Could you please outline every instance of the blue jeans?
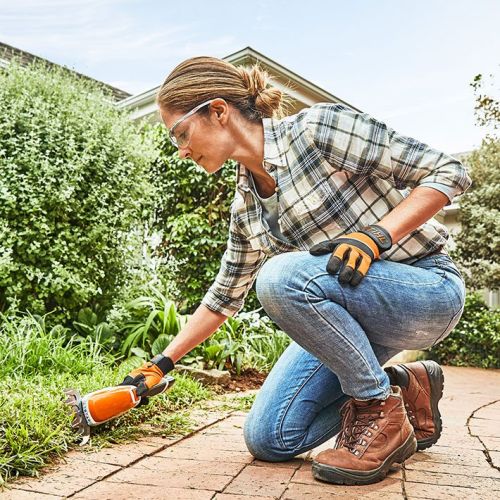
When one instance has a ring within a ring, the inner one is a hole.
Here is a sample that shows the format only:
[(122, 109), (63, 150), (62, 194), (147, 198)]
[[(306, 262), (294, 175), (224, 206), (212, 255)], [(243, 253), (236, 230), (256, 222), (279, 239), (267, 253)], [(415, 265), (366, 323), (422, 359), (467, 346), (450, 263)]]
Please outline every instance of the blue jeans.
[(330, 255), (314, 256), (305, 251), (280, 254), (266, 261), (257, 278), (256, 293), (268, 316), (294, 340), (280, 357), (263, 384), (246, 419), (244, 435), (248, 449), (257, 458), (269, 461), (288, 460), (323, 443), (339, 432), (341, 420), (340, 407), (350, 397), (365, 400), (375, 398), (385, 399), (390, 393), (389, 379), (381, 365), (404, 349), (426, 349), (446, 337), (458, 322), (463, 311), (465, 292), (463, 279), (450, 257), (444, 254), (433, 254), (410, 264), (382, 260), (373, 262), (365, 277), (357, 287), (339, 283), (337, 275), (329, 275), (325, 270)]

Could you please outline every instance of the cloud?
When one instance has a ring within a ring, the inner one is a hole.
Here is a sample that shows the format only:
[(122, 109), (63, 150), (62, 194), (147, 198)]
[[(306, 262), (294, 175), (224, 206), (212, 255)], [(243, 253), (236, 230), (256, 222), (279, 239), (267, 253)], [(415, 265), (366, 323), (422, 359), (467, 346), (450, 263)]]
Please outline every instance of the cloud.
[[(89, 65), (100, 62), (133, 59), (143, 56), (145, 50), (153, 52), (164, 50), (177, 43), (184, 43), (192, 38), (192, 26), (188, 24), (164, 28), (158, 31), (141, 29), (140, 23), (134, 23), (134, 19), (122, 10), (115, 12), (110, 9), (115, 1), (76, 0), (68, 9), (68, 2), (53, 0), (46, 2), (35, 2), (27, 0), (21, 0), (21, 7), (7, 6), (3, 8), (0, 36), (8, 43), (29, 51), (35, 47), (38, 53), (58, 54), (65, 55), (72, 53), (80, 60)], [(24, 26), (21, 31), (18, 26)]]
[(151, 12), (156, 8), (146, 2), (144, 6), (149, 15), (145, 16), (134, 15), (134, 8), (141, 5), (135, 0), (76, 0), (69, 2), (62, 0), (37, 1), (33, 0), (21, 0), (10, 3), (0, 0), (0, 8), (2, 12), (0, 23), (0, 40), (17, 47), (84, 72), (97, 65), (120, 63), (135, 66), (147, 61), (164, 63), (165, 59), (176, 59), (188, 57), (201, 53), (226, 55), (236, 45), (232, 36), (218, 36), (212, 39), (202, 39), (202, 30), (196, 27), (198, 22), (176, 23), (174, 17), (165, 23), (160, 23), (160, 19), (151, 22)]

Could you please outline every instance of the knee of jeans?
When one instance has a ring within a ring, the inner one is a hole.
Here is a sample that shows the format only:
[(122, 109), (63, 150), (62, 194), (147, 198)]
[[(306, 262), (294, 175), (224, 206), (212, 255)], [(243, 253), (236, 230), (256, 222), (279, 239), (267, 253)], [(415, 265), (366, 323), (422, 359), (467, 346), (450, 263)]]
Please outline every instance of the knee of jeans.
[(250, 413), (247, 417), (244, 426), (243, 432), (246, 445), (249, 451), (255, 458), (263, 461), (276, 462), (285, 461), (293, 459), (296, 454), (293, 450), (293, 448), (285, 447), (276, 436), (275, 426), (271, 425), (267, 419), (255, 418)]

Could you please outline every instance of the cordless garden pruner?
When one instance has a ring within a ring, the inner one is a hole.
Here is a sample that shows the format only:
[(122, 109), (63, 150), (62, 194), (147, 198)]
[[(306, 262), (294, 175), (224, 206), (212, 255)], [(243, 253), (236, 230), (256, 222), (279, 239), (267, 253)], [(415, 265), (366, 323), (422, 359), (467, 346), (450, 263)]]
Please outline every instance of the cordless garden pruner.
[(119, 385), (105, 388), (86, 394), (82, 398), (78, 390), (72, 389), (65, 389), (64, 392), (67, 396), (65, 403), (69, 406), (68, 413), (73, 416), (72, 427), (83, 437), (80, 446), (86, 445), (90, 438), (90, 431), (91, 427), (97, 426), (120, 416), (140, 404), (143, 398), (157, 395), (166, 391), (172, 387), (175, 381), (172, 376), (166, 375), (160, 382), (147, 391), (139, 395), (138, 392), (139, 388), (134, 385)]

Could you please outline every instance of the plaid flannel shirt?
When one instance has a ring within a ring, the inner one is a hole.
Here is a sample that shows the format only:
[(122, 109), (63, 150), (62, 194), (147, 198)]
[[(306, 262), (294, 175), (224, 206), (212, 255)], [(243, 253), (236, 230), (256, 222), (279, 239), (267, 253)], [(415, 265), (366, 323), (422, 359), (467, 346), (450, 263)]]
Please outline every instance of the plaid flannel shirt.
[[(400, 134), (367, 114), (354, 111), (341, 104), (320, 103), (281, 120), (263, 118), (264, 138), (264, 168), (276, 181), (279, 205), (279, 225), (282, 233), (290, 242), (285, 242), (272, 234), (262, 215), (262, 209), (249, 181), (249, 171), (243, 164), (237, 164), (237, 187), (231, 209), (229, 236), (218, 275), (202, 300), (209, 309), (232, 317), (243, 307), (246, 296), (266, 259), (280, 253), (294, 251), (307, 251), (313, 244), (358, 230), (364, 226), (377, 223), (405, 198), (403, 191), (419, 186), (428, 186), (445, 193), (451, 202), (455, 196), (464, 192), (472, 182), (464, 167), (458, 160), (412, 138)], [(380, 258), (410, 264), (431, 253), (444, 249), (449, 236), (447, 229), (433, 218), (393, 245), (391, 249), (381, 254)]]

